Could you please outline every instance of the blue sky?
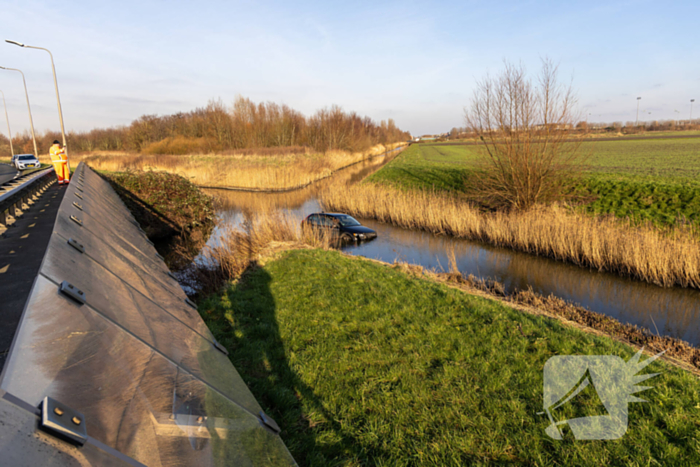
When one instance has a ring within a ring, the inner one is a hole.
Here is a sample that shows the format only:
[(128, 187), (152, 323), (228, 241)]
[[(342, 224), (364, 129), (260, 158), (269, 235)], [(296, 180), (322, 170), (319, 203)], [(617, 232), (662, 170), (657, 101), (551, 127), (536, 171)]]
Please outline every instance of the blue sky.
[[(442, 132), (463, 124), (464, 107), (468, 105), (476, 81), (501, 69), (503, 60), (522, 62), (534, 75), (544, 55), (559, 63), (562, 80), (573, 79), (581, 112), (592, 121), (635, 120), (636, 97), (641, 95), (640, 120), (688, 118), (691, 98), (698, 98), (693, 115), (700, 118), (700, 2), (622, 1), (468, 1), (435, 3), (407, 1), (387, 2), (263, 2), (241, 1), (213, 2), (141, 1), (99, 2), (2, 0), (0, 37), (49, 48), (54, 54), (67, 129), (80, 130), (126, 124), (143, 114), (167, 114), (202, 107), (212, 98), (230, 104), (237, 95), (289, 105), (307, 114), (333, 103), (378, 120), (393, 118), (399, 127), (415, 134)], [(48, 54), (41, 52), (1, 43), (0, 65), (25, 71), (37, 131), (59, 128)], [(20, 74), (0, 70), (0, 88), (6, 94), (13, 132), (29, 129)]]

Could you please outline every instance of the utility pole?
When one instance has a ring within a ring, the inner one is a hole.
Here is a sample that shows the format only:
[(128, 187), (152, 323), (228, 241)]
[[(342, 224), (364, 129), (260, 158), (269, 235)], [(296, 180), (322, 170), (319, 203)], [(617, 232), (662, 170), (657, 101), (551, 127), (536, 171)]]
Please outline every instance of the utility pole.
[(635, 127), (638, 126), (638, 121), (639, 109), (639, 105), (641, 98), (642, 97), (637, 97), (637, 114), (635, 123)]
[(11, 155), (14, 156), (14, 152), (12, 143), (12, 139), (9, 121), (7, 110), (6, 103), (3, 91), (0, 90), (0, 95), (2, 95), (3, 100), (6, 119), (8, 129), (9, 141), (11, 151)]
[(70, 164), (65, 133), (63, 117), (62, 110), (57, 81), (56, 72), (54, 64), (53, 57), (52, 53), (46, 48), (27, 45), (19, 42), (10, 40), (6, 40), (6, 42), (20, 47), (27, 48), (31, 48), (45, 51), (49, 54), (51, 62), (57, 100), (59, 117), (61, 129), (63, 144), (63, 148), (65, 153), (68, 166), (69, 174), (71, 169)]
[(690, 123), (692, 126), (692, 112), (693, 104), (695, 101), (695, 99), (691, 99), (690, 102), (691, 103), (690, 108), (690, 116), (689, 121), (690, 119)]
[(38, 160), (38, 151), (37, 147), (33, 122), (28, 94), (25, 77), (22, 71), (18, 69), (9, 68), (0, 66), (0, 69), (4, 69), (10, 71), (15, 71), (19, 72), (22, 76), (23, 81), (25, 90), (25, 94), (27, 103), (31, 130), (34, 148), (35, 156)]

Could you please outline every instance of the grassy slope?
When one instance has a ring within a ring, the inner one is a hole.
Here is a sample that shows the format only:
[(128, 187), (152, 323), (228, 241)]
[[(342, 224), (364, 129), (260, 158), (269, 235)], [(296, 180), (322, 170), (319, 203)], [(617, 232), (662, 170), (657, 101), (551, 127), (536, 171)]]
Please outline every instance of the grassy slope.
[[(639, 220), (650, 220), (662, 225), (672, 224), (679, 215), (700, 223), (700, 139), (662, 139), (658, 140), (597, 142), (583, 144), (582, 149), (588, 156), (584, 175), (579, 192), (589, 201), (587, 211), (600, 214), (611, 213), (619, 217), (629, 216)], [(460, 192), (464, 190), (464, 177), (468, 177), (474, 168), (477, 155), (475, 146), (443, 146), (423, 144), (412, 146), (394, 161), (370, 177), (371, 181), (414, 189), (434, 189)]]
[[(647, 372), (663, 371), (643, 397), (650, 402), (630, 404), (630, 427), (625, 437), (615, 441), (553, 441), (543, 432), (549, 421), (536, 413), (542, 410), (542, 369), (549, 356), (565, 354), (617, 354), (628, 360), (634, 351), (609, 339), (586, 334), (549, 319), (524, 314), (496, 302), (483, 299), (426, 280), (416, 279), (389, 267), (320, 250), (292, 251), (249, 273), (220, 296), (209, 297), (199, 309), (217, 339), (231, 351), (231, 359), (263, 407), (283, 427), (282, 437), (300, 465), (489, 465), (502, 464), (553, 465), (699, 465), (700, 461), (700, 382), (688, 373), (654, 362)], [(587, 399), (574, 409), (589, 414), (596, 404)]]
[(471, 146), (444, 146), (424, 144), (413, 144), (394, 160), (368, 178), (368, 181), (388, 184), (413, 189), (433, 189), (451, 191), (462, 191), (464, 187), (463, 179), (473, 167), (476, 157)]

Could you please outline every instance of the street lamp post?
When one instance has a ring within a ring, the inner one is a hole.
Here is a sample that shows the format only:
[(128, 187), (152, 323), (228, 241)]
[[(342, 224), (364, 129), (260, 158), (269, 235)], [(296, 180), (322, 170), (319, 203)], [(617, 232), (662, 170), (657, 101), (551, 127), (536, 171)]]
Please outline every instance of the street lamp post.
[(640, 104), (641, 97), (637, 97), (637, 114), (636, 118), (635, 127), (638, 126), (638, 122), (639, 108), (639, 102)]
[(54, 82), (57, 99), (59, 117), (61, 129), (64, 150), (68, 166), (69, 174), (71, 169), (69, 159), (63, 118), (62, 109), (59, 93), (56, 74), (55, 67), (52, 54), (49, 50), (45, 48), (27, 45), (19, 42), (10, 40), (6, 40), (6, 42), (15, 45), (25, 48), (30, 48), (34, 49), (43, 50), (49, 54), (51, 61)]
[(11, 71), (15, 71), (19, 72), (22, 76), (23, 81), (25, 90), (25, 94), (27, 103), (31, 130), (34, 148), (35, 156), (38, 160), (38, 151), (37, 147), (33, 122), (30, 105), (26, 83), (24, 75), (22, 71), (18, 69), (9, 68), (0, 66), (0, 69)]
[(690, 123), (692, 126), (692, 112), (693, 104), (695, 101), (695, 99), (691, 99), (690, 102), (691, 103), (690, 108)]
[(0, 95), (2, 95), (3, 100), (6, 119), (8, 129), (9, 141), (12, 156), (14, 156), (14, 152), (12, 143), (12, 139), (9, 121), (7, 110), (6, 103), (3, 91), (1, 89), (0, 91)]

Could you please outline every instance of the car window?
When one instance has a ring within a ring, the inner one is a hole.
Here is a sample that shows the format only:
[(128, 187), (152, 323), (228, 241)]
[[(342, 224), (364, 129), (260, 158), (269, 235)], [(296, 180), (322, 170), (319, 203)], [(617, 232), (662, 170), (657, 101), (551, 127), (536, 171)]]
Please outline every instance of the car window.
[(345, 227), (354, 226), (360, 226), (361, 224), (357, 220), (352, 217), (348, 215), (344, 215), (340, 216), (336, 216), (336, 218), (340, 224), (340, 225)]
[(333, 222), (333, 218), (329, 216), (322, 216), (321, 221), (321, 225), (323, 225), (325, 227), (333, 227), (335, 224), (335, 222)]
[(33, 160), (34, 158), (34, 156), (19, 156), (19, 160)]
[(313, 225), (319, 225), (319, 216), (315, 214), (308, 217), (308, 222)]

